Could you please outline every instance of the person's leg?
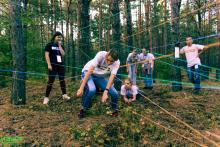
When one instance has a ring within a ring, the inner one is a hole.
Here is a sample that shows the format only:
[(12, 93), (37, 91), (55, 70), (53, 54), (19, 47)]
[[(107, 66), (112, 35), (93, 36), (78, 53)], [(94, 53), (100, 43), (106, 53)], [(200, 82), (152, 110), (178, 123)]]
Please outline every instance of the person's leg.
[[(118, 95), (118, 93), (116, 89), (112, 86), (111, 86), (109, 90), (109, 94), (111, 97), (111, 105), (113, 110), (117, 110)], [(103, 77), (94, 77), (94, 80), (95, 84), (103, 90), (105, 90), (106, 87), (108, 82), (107, 79), (106, 79)]]
[(201, 89), (200, 82), (200, 67), (199, 65), (197, 69), (195, 65), (195, 71), (194, 82), (194, 86), (195, 90), (200, 90)]
[(65, 67), (63, 66), (59, 66), (58, 68), (58, 72), (60, 84), (61, 90), (63, 95), (66, 94), (66, 90), (65, 77)]
[(90, 105), (92, 96), (94, 96), (96, 92), (96, 89), (92, 76), (90, 76), (86, 84), (84, 89), (84, 93), (82, 97), (82, 103), (83, 109), (88, 109), (89, 105)]
[(137, 69), (137, 65), (132, 65), (134, 66), (133, 73), (134, 85), (136, 85), (136, 79), (137, 75), (136, 71)]
[(142, 67), (142, 78), (144, 78), (143, 81), (145, 85), (146, 88), (146, 71), (144, 67)]
[(147, 83), (149, 84), (147, 84), (149, 88), (152, 88), (153, 86), (153, 76), (152, 78), (153, 75), (152, 68), (150, 68), (150, 72), (149, 72), (147, 81), (149, 81)]
[(130, 67), (128, 69), (128, 76), (131, 80), (132, 78), (132, 69), (130, 64)]
[(189, 80), (193, 83), (194, 83), (194, 74), (193, 67), (189, 67), (187, 68), (188, 76)]
[(53, 83), (54, 83), (57, 72), (57, 67), (56, 66), (52, 66), (52, 71), (49, 70), (48, 73), (48, 80), (46, 89), (46, 93), (45, 97), (49, 97), (52, 87)]
[(145, 77), (145, 69), (146, 68), (142, 67), (142, 77)]
[(136, 73), (135, 69), (136, 71), (135, 65), (131, 65), (131, 79), (133, 84), (136, 85), (136, 74), (135, 71)]

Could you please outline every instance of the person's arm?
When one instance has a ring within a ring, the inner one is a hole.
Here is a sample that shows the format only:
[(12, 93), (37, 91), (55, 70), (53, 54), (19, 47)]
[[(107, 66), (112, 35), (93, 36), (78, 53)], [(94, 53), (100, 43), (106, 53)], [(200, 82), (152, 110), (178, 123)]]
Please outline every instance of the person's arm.
[(152, 71), (154, 69), (154, 65), (155, 59), (154, 55), (152, 53)]
[(127, 72), (129, 72), (130, 64), (129, 62), (130, 58), (130, 53), (127, 58), (126, 63)]
[(196, 45), (196, 46), (198, 50), (198, 54), (199, 52), (198, 56), (199, 58), (199, 55), (203, 53), (205, 51), (203, 50), (207, 48), (203, 45)]
[(131, 101), (135, 101), (136, 99), (136, 94), (134, 94), (132, 99), (131, 100)]
[(106, 101), (108, 98), (108, 94), (109, 90), (113, 83), (113, 81), (115, 77), (115, 75), (113, 74), (111, 74), (108, 81), (106, 88), (104, 91), (102, 98), (102, 102), (106, 102)]
[(154, 58), (152, 61), (152, 71), (154, 68)]
[(138, 93), (138, 88), (136, 86), (132, 86), (133, 95), (133, 99), (132, 97), (131, 102), (136, 100), (136, 96)]
[(126, 103), (129, 103), (129, 101), (127, 97), (125, 95), (123, 98)]
[(126, 66), (127, 72), (129, 72), (130, 64), (129, 65), (128, 61), (126, 61)]
[(45, 57), (48, 67), (48, 68), (51, 72), (52, 68), (49, 56), (49, 52), (47, 50), (45, 53)]
[(184, 48), (183, 48), (181, 49), (180, 50), (180, 54), (184, 54)]
[(85, 77), (83, 79), (79, 89), (77, 92), (77, 96), (79, 97), (83, 95), (83, 91), (86, 84), (90, 76), (93, 72), (93, 70), (96, 68), (94, 67), (89, 67), (91, 68), (87, 71), (89, 72), (86, 72)]

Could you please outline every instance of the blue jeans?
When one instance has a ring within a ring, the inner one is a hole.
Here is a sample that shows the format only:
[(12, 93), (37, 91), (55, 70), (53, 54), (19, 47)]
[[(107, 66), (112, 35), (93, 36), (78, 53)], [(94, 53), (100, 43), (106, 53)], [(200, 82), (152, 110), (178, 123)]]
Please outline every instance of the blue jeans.
[(145, 86), (150, 88), (153, 87), (153, 70), (154, 69), (150, 68), (150, 72), (148, 74), (148, 69), (142, 69), (142, 74), (145, 78), (144, 79)]
[(194, 88), (197, 90), (201, 89), (200, 82), (200, 68), (199, 64), (197, 69), (196, 70), (195, 65), (191, 67), (188, 67), (188, 75), (189, 79), (193, 84), (194, 82)]
[(132, 83), (135, 85), (136, 85), (136, 66), (137, 65), (134, 64), (130, 65), (129, 70), (128, 68), (129, 78), (131, 78)]
[[(84, 109), (87, 109), (89, 106), (91, 102), (91, 98), (95, 95), (96, 91), (96, 86), (100, 88), (102, 89), (100, 90), (105, 90), (106, 87), (108, 82), (106, 78), (105, 80), (105, 77), (95, 76), (93, 73), (89, 78), (86, 84), (84, 89), (84, 93), (82, 97), (82, 105)], [(118, 97), (118, 93), (116, 89), (112, 86), (111, 86), (109, 90), (109, 94), (111, 97), (111, 105), (113, 110), (116, 110), (117, 108)], [(84, 78), (85, 74), (86, 73), (82, 73), (82, 78)]]

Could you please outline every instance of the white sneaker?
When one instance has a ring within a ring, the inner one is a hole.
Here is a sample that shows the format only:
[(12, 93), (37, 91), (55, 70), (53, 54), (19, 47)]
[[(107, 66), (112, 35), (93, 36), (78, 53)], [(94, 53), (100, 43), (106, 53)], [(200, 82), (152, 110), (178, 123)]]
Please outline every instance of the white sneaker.
[(66, 94), (65, 94), (61, 96), (63, 97), (61, 98), (68, 100), (71, 98)]
[(45, 97), (43, 103), (45, 105), (47, 105), (49, 101), (49, 98), (47, 97)]

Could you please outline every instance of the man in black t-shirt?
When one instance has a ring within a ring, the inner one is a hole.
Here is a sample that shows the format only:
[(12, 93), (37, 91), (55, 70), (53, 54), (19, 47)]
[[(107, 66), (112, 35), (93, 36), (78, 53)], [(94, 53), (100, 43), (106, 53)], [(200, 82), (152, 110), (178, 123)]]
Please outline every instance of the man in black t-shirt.
[(50, 43), (47, 44), (45, 48), (45, 56), (48, 67), (48, 81), (46, 90), (46, 94), (44, 99), (43, 104), (48, 104), (49, 100), (49, 98), (48, 98), (52, 88), (52, 86), (55, 80), (56, 74), (58, 73), (62, 92), (63, 96), (62, 94), (63, 99), (70, 99), (70, 98), (66, 93), (66, 87), (64, 78), (65, 76), (65, 69), (64, 64), (63, 57), (65, 53), (64, 51), (64, 47), (61, 45), (62, 37), (63, 37), (61, 33), (60, 32), (56, 32), (53, 37)]

